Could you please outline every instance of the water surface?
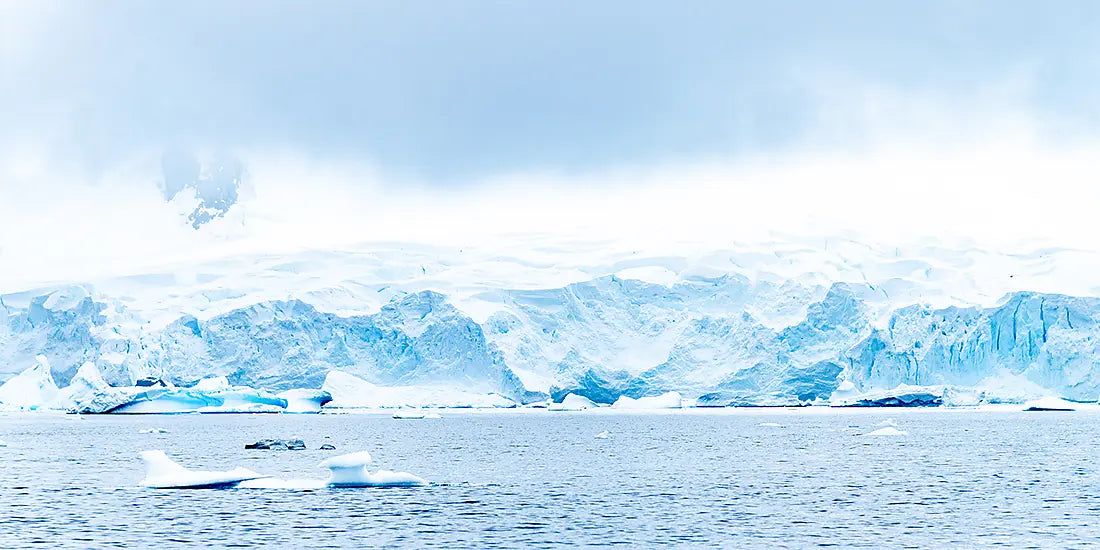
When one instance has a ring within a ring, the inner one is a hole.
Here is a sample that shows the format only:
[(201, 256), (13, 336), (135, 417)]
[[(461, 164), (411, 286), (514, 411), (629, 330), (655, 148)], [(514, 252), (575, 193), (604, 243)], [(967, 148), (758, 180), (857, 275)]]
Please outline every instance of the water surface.
[[(381, 414), (299, 415), (70, 416), (49, 414), (0, 416), (0, 495), (0, 547), (174, 547), (274, 545), (315, 548), (395, 546), (420, 547), (645, 546), (748, 547), (1012, 546), (1056, 547), (1100, 545), (1096, 429), (1100, 415), (1083, 413), (1015, 413), (883, 410), (807, 412), (767, 411), (655, 413), (445, 413), (442, 420), (396, 420)], [(281, 477), (325, 477), (316, 463), (334, 453), (316, 450), (324, 442), (337, 446), (337, 453), (369, 450), (379, 467), (413, 472), (434, 482), (426, 488), (307, 490), (151, 490), (137, 487), (143, 473), (137, 451), (160, 448), (192, 469), (227, 469), (240, 466)], [(309, 451), (245, 451), (244, 443), (268, 437), (305, 439)], [(909, 436), (889, 438), (859, 437), (890, 417)], [(166, 427), (168, 434), (139, 434), (147, 427)]]

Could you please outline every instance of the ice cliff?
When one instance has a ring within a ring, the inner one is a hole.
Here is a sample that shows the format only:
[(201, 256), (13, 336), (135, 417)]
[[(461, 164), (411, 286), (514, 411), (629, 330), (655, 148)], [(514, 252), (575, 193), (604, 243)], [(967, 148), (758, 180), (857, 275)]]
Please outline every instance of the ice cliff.
[[(970, 402), (1019, 402), (1051, 394), (1085, 402), (1100, 398), (1100, 298), (1014, 291), (992, 305), (934, 307), (917, 298), (897, 299), (901, 283), (837, 283), (686, 271), (665, 282), (649, 281), (607, 274), (551, 288), (484, 288), (454, 295), (429, 289), (358, 286), (344, 282), (280, 300), (230, 287), (203, 291), (186, 306), (150, 313), (111, 293), (76, 284), (0, 296), (0, 381), (6, 380), (0, 399), (6, 407), (21, 406), (24, 386), (42, 394), (72, 385), (63, 395), (72, 407), (102, 408), (134, 398), (132, 387), (141, 378), (162, 379), (177, 389), (144, 389), (150, 403), (168, 396), (186, 401), (189, 387), (208, 377), (224, 377), (226, 388), (207, 388), (199, 402), (219, 392), (223, 399), (314, 409), (330, 397), (334, 404), (439, 405), (451, 402), (501, 407), (575, 395), (603, 404), (675, 393), (704, 406), (872, 403), (876, 397), (901, 404), (956, 400)], [(315, 393), (275, 394), (305, 387)], [(916, 387), (904, 396), (890, 390)], [(245, 386), (258, 394), (241, 397)]]

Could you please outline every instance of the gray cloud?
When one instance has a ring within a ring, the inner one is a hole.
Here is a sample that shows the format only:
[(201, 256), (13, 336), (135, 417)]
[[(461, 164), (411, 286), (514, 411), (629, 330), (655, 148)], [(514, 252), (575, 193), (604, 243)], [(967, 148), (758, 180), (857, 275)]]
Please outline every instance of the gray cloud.
[(0, 58), (0, 144), (33, 144), (86, 171), (104, 170), (138, 149), (230, 150), (284, 146), (310, 155), (363, 159), (394, 173), (435, 181), (455, 181), (502, 172), (534, 169), (583, 170), (612, 165), (779, 150), (797, 144), (831, 107), (812, 89), (820, 75), (842, 75), (901, 88), (965, 94), (1022, 69), (1035, 77), (1029, 105), (1072, 131), (1095, 133), (1100, 126), (1098, 8), (1095, 2), (1064, 2), (1052, 10), (1027, 2), (931, 2), (909, 5), (874, 2), (788, 2), (773, 4), (722, 2), (395, 2), (325, 1), (149, 2), (123, 0), (97, 3), (45, 2), (5, 7), (9, 31)]

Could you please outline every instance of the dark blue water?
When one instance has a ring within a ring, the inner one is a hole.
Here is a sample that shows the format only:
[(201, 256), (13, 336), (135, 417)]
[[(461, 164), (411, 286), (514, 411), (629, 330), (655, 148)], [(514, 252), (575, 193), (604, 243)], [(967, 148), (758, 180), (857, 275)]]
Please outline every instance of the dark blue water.
[[(201, 547), (277, 546), (292, 548), (386, 547), (524, 547), (573, 546), (808, 547), (828, 544), (849, 547), (1035, 546), (1043, 548), (1100, 545), (1100, 478), (1097, 469), (1098, 416), (1082, 413), (835, 412), (811, 414), (777, 411), (766, 414), (604, 414), (562, 413), (446, 414), (442, 420), (396, 420), (384, 415), (199, 415), (141, 417), (38, 415), (0, 416), (0, 437), (10, 445), (0, 449), (0, 547)], [(267, 437), (299, 437), (315, 448), (327, 441), (343, 452), (370, 450), (378, 466), (411, 472), (433, 481), (430, 487), (302, 491), (280, 490), (153, 490), (136, 487), (143, 474), (137, 451), (160, 448), (193, 469), (226, 469), (239, 466), (282, 477), (325, 477), (315, 465), (331, 451), (245, 451), (243, 444)], [(910, 435), (896, 438), (858, 437), (889, 417)], [(156, 426), (170, 430), (164, 435), (139, 434), (138, 429)], [(593, 437), (606, 429), (609, 439)]]

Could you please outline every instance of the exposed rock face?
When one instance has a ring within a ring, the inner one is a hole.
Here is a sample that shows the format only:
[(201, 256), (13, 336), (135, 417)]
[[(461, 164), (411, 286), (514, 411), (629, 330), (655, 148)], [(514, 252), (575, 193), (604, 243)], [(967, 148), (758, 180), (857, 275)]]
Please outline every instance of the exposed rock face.
[(287, 440), (277, 439), (265, 439), (254, 443), (245, 445), (245, 449), (266, 450), (305, 450), (306, 448), (304, 441), (300, 439), (291, 439)]

